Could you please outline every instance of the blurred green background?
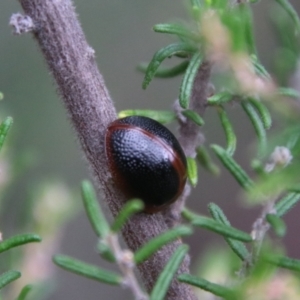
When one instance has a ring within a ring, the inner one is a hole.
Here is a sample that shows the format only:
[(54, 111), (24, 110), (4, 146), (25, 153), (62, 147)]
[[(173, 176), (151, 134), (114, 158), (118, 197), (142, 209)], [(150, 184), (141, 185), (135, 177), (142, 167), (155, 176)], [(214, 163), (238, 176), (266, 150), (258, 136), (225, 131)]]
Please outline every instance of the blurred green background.
[[(0, 90), (4, 95), (4, 100), (0, 104), (0, 115), (2, 119), (10, 114), (14, 119), (14, 124), (9, 136), (9, 146), (5, 154), (16, 165), (24, 160), (29, 161), (1, 198), (2, 213), (0, 221), (0, 229), (4, 237), (23, 232), (21, 217), (23, 210), (29, 210), (26, 201), (32, 197), (32, 192), (39, 184), (56, 181), (66, 185), (71, 191), (71, 199), (80, 212), (67, 224), (65, 229), (57, 228), (62, 237), (62, 241), (56, 252), (64, 253), (97, 264), (108, 266), (96, 253), (96, 239), (85, 217), (80, 199), (80, 181), (88, 177), (87, 168), (64, 108), (56, 92), (56, 88), (36, 44), (31, 35), (13, 36), (8, 25), (10, 16), (22, 10), (17, 0), (2, 0), (0, 6)], [(123, 109), (134, 108), (169, 109), (177, 96), (180, 78), (169, 80), (154, 80), (146, 91), (141, 89), (142, 75), (136, 71), (137, 64), (142, 61), (149, 61), (155, 51), (171, 41), (171, 37), (154, 33), (151, 29), (154, 24), (188, 18), (185, 1), (160, 0), (145, 1), (131, 0), (106, 0), (100, 1), (92, 0), (80, 1), (75, 1), (76, 9), (90, 45), (95, 49), (98, 64), (118, 111)], [(200, 170), (198, 187), (193, 192), (189, 205), (203, 213), (207, 212), (206, 205), (212, 201), (220, 204), (234, 225), (248, 231), (260, 211), (256, 209), (248, 210), (242, 208), (238, 184), (224, 171), (222, 176), (216, 178)], [(53, 267), (55, 275), (53, 290), (46, 299), (112, 299), (131, 298), (130, 292), (118, 288), (114, 288), (81, 278)], [(272, 5), (276, 1), (267, 0), (255, 5), (255, 29), (261, 59), (272, 72), (272, 60), (275, 54), (276, 40), (269, 21)], [(252, 127), (239, 109), (233, 109), (231, 114), (239, 140), (238, 145), (237, 160), (248, 169), (252, 146), (255, 139)], [(297, 234), (297, 209), (289, 214), (287, 222), (289, 230), (286, 239), (289, 255), (300, 258), (300, 241)], [(209, 142), (224, 142), (224, 136), (215, 112), (208, 111), (205, 117), (206, 124), (203, 130)], [(191, 244), (192, 261), (196, 262), (200, 254), (213, 240), (212, 234), (201, 231), (187, 241)], [(300, 2), (295, 0), (290, 2), (300, 12)], [(63, 203), (66, 199), (54, 199)], [(219, 237), (216, 243), (223, 243)], [(48, 210), (43, 216), (47, 218)]]

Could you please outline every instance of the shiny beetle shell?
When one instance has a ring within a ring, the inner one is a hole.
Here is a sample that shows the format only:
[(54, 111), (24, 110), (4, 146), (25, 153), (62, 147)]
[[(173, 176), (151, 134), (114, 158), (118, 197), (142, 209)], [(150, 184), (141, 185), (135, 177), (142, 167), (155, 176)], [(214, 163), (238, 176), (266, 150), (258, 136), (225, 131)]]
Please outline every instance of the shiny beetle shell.
[(153, 213), (164, 209), (176, 200), (182, 192), (186, 183), (187, 173), (187, 164), (185, 155), (179, 143), (173, 134), (165, 127), (156, 121), (146, 117), (138, 116), (132, 116), (118, 119), (108, 125), (105, 137), (105, 150), (108, 163), (114, 182), (121, 191), (125, 194), (127, 198), (139, 198), (145, 203), (145, 211), (149, 213)]

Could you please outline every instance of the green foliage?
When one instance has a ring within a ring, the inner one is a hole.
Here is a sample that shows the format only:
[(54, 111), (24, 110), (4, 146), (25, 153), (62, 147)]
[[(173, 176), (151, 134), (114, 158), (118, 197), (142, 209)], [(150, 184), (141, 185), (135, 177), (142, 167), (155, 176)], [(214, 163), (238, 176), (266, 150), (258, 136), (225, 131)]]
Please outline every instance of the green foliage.
[(93, 265), (88, 264), (70, 257), (62, 255), (55, 255), (53, 259), (54, 263), (64, 269), (82, 276), (102, 282), (107, 284), (116, 285), (120, 285), (122, 282), (122, 278), (121, 276), (110, 271), (99, 268)]
[(276, 214), (280, 217), (281, 217), (285, 214), (291, 209), (299, 202), (300, 198), (300, 193), (298, 192), (292, 192), (290, 193), (289, 193), (277, 202), (275, 206)]
[(162, 33), (173, 34), (177, 36), (182, 39), (187, 39), (187, 40), (191, 39), (192, 40), (196, 40), (199, 38), (196, 34), (192, 32), (190, 28), (186, 28), (184, 25), (173, 23), (175, 24), (158, 24), (153, 27), (153, 30), (156, 32)]
[(244, 19), (244, 24), (243, 33), (245, 36), (246, 45), (247, 45), (246, 51), (251, 54), (256, 54), (257, 53), (253, 29), (253, 21), (252, 10), (249, 4), (245, 3), (240, 3), (242, 4), (237, 7), (238, 8), (240, 13), (241, 19)]
[[(229, 239), (226, 235), (225, 239), (229, 246), (232, 250), (242, 261), (246, 262), (250, 259), (250, 254), (245, 245), (240, 241), (230, 238)], [(217, 221), (221, 224), (223, 224), (227, 226), (231, 226), (231, 225), (224, 213), (221, 209), (220, 207), (213, 203), (210, 203), (208, 207), (211, 215)]]
[(290, 16), (294, 23), (297, 34), (299, 34), (300, 32), (300, 20), (298, 15), (296, 11), (293, 7), (288, 0), (276, 0), (283, 8), (288, 14)]
[(32, 234), (23, 234), (21, 235), (16, 235), (12, 237), (1, 242), (0, 243), (0, 253), (1, 253), (15, 247), (25, 244), (35, 242), (40, 242), (41, 240), (41, 239), (38, 235)]
[[(189, 62), (188, 61), (184, 61), (179, 64), (172, 67), (159, 67), (156, 71), (154, 75), (155, 78), (170, 78), (175, 77), (185, 72), (189, 64)], [(144, 73), (146, 73), (149, 63), (142, 63), (138, 65), (138, 70)]]
[[(118, 264), (123, 274), (118, 274), (111, 271), (94, 266), (68, 256), (62, 255), (55, 255), (53, 259), (54, 263), (60, 267), (73, 273), (105, 283), (115, 285), (129, 285), (128, 280), (135, 280), (132, 269), (135, 265), (143, 262), (165, 245), (183, 236), (191, 235), (193, 231), (190, 226), (183, 225), (175, 227), (153, 238), (134, 253), (129, 252), (121, 249), (118, 240), (118, 234), (131, 217), (142, 210), (144, 206), (142, 201), (136, 199), (126, 202), (121, 210), (110, 226), (103, 213), (95, 195), (95, 192), (90, 182), (85, 180), (82, 184), (82, 197), (86, 213), (94, 231), (100, 239), (97, 247), (100, 254), (103, 258), (113, 263)], [(157, 280), (156, 284), (151, 294), (150, 299), (162, 299), (167, 291), (172, 279), (187, 251), (187, 246), (181, 245), (174, 254)]]
[(195, 187), (197, 185), (198, 181), (198, 170), (196, 160), (190, 157), (187, 157), (187, 168), (188, 178), (192, 186)]
[[(97, 249), (101, 257), (119, 266), (119, 272), (115, 272), (92, 265), (64, 255), (55, 255), (53, 260), (56, 265), (70, 272), (108, 284), (138, 289), (140, 295), (144, 295), (143, 288), (139, 286), (134, 273), (137, 265), (144, 262), (167, 244), (180, 238), (193, 234), (194, 228), (201, 228), (220, 235), (228, 245), (227, 249), (235, 258), (228, 263), (226, 273), (222, 273), (224, 284), (214, 283), (214, 279), (205, 279), (207, 274), (203, 274), (199, 277), (188, 274), (176, 274), (188, 251), (188, 245), (180, 245), (170, 258), (157, 280), (149, 296), (145, 294), (145, 299), (161, 300), (165, 298), (173, 278), (177, 277), (179, 281), (209, 292), (216, 296), (229, 300), (246, 299), (251, 291), (261, 284), (268, 286), (270, 278), (281, 268), (300, 273), (300, 261), (285, 256), (278, 241), (274, 242), (268, 233), (270, 227), (279, 239), (284, 237), (288, 229), (282, 217), (300, 201), (299, 171), (300, 167), (300, 138), (299, 111), (294, 103), (300, 99), (299, 91), (291, 87), (285, 86), (296, 69), (300, 53), (300, 21), (297, 13), (288, 0), (276, 0), (276, 13), (270, 16), (278, 38), (279, 47), (275, 55), (275, 79), (260, 61), (253, 29), (252, 3), (258, 0), (241, 1), (233, 5), (231, 1), (217, 0), (190, 0), (191, 21), (189, 25), (185, 23), (168, 23), (158, 24), (153, 27), (154, 32), (170, 35), (179, 40), (156, 51), (148, 64), (140, 64), (138, 69), (145, 74), (142, 86), (144, 90), (156, 78), (170, 78), (183, 75), (178, 94), (180, 109), (175, 112), (166, 110), (161, 111), (133, 109), (120, 112), (119, 117), (138, 115), (150, 117), (164, 124), (179, 120), (180, 125), (186, 121), (201, 127), (205, 125), (205, 120), (191, 104), (199, 90), (200, 72), (204, 66), (211, 64), (217, 65), (212, 80), (215, 85), (214, 94), (210, 93), (202, 107), (217, 111), (227, 144), (221, 147), (215, 140), (209, 145), (197, 145), (195, 158), (187, 157), (189, 183), (195, 188), (198, 183), (198, 163), (205, 169), (217, 176), (221, 171), (213, 161), (209, 153), (213, 152), (220, 163), (231, 175), (240, 186), (247, 203), (263, 205), (264, 209), (258, 219), (253, 223), (251, 234), (233, 227), (221, 207), (214, 203), (207, 205), (211, 217), (200, 215), (185, 207), (181, 212), (186, 224), (176, 226), (155, 237), (133, 253), (121, 247), (119, 240), (119, 235), (129, 219), (143, 210), (143, 201), (135, 199), (126, 202), (112, 223), (108, 222), (97, 199), (96, 194), (90, 182), (84, 181), (81, 188), (84, 207), (92, 227), (98, 238)], [(233, 105), (241, 107), (251, 123), (257, 138), (257, 149), (251, 165), (255, 175), (243, 167), (235, 156), (238, 138), (234, 125), (228, 112)], [(34, 234), (21, 234), (0, 242), (0, 253), (28, 243), (40, 242), (41, 238)], [(0, 276), (0, 289), (21, 276), (19, 271), (8, 271)], [(0, 151), (12, 124), (12, 118), (8, 117), (0, 125)], [(283, 132), (274, 130), (276, 137), (273, 142), (268, 132), (272, 125), (273, 116), (280, 126), (288, 128)], [(26, 285), (20, 293), (18, 300), (26, 299), (32, 285)], [(176, 58), (176, 64), (170, 67), (162, 66), (166, 59)], [(219, 275), (221, 269), (218, 265), (216, 273)], [(208, 262), (213, 269), (213, 259)], [(0, 92), (0, 99), (4, 96)]]
[(266, 221), (270, 224), (277, 236), (282, 237), (286, 234), (286, 226), (283, 220), (278, 216), (274, 214), (267, 214), (266, 217)]
[(202, 55), (198, 52), (196, 52), (191, 59), (188, 67), (185, 74), (184, 74), (182, 82), (180, 89), (179, 100), (181, 107), (186, 109), (189, 107), (189, 103), (193, 88), (194, 84), (194, 81), (198, 70), (203, 60), (203, 59)]
[(142, 85), (145, 90), (154, 77), (162, 61), (169, 57), (177, 55), (183, 55), (185, 56), (194, 51), (194, 47), (191, 45), (181, 42), (183, 43), (180, 43), (172, 44), (168, 46), (163, 48), (157, 52), (156, 53), (151, 61), (148, 66), (146, 72), (144, 80)]
[(21, 273), (17, 271), (8, 271), (0, 275), (0, 290), (7, 285), (13, 281), (14, 281), (21, 277)]
[(163, 124), (166, 124), (171, 122), (175, 120), (176, 118), (176, 114), (173, 112), (169, 111), (165, 111), (145, 110), (125, 110), (120, 112), (119, 112), (118, 116), (121, 118), (129, 116), (143, 116), (151, 118)]
[(249, 101), (249, 102), (258, 113), (260, 117), (264, 127), (266, 130), (271, 128), (272, 122), (271, 115), (268, 109), (264, 104), (262, 101), (257, 100), (253, 98), (251, 98), (247, 100)]
[(159, 249), (168, 243), (181, 237), (185, 236), (190, 235), (194, 232), (192, 230), (189, 226), (185, 226), (181, 225), (183, 226), (178, 226), (173, 228), (166, 232), (154, 238), (138, 250), (136, 252), (134, 256), (134, 259), (137, 264), (142, 262), (144, 261)]
[(197, 226), (214, 232), (226, 237), (232, 238), (236, 240), (247, 242), (251, 242), (252, 241), (252, 237), (248, 234), (242, 231), (230, 226), (214, 221), (213, 219), (198, 215), (192, 212), (185, 208), (182, 213), (183, 217), (189, 221), (195, 226)]
[(227, 142), (227, 150), (226, 148), (227, 153), (231, 156), (233, 155), (236, 149), (236, 136), (234, 132), (233, 127), (224, 109), (220, 105), (220, 107), (218, 111), (222, 126), (224, 129), (225, 134)]
[(3, 121), (0, 126), (0, 151), (3, 145), (9, 130), (11, 128), (13, 121), (14, 120), (10, 117), (7, 117), (6, 120)]
[(188, 250), (188, 246), (186, 245), (180, 245), (170, 259), (162, 272), (159, 276), (155, 285), (151, 293), (150, 300), (163, 300), (174, 277), (186, 254)]
[[(276, 1), (279, 5), (275, 6), (270, 16), (275, 33), (278, 41), (278, 45), (277, 49), (275, 53), (274, 62), (274, 67), (276, 75), (280, 84), (284, 85), (288, 84), (289, 77), (296, 67), (300, 49), (299, 39), (296, 37), (299, 36), (299, 18), (291, 5), (288, 1)], [(284, 61), (280, 58), (284, 57)]]
[(24, 286), (19, 295), (17, 299), (18, 300), (23, 300), (28, 299), (27, 296), (29, 294), (32, 289), (32, 285), (27, 285), (25, 286)]
[(292, 98), (299, 99), (300, 97), (300, 95), (298, 91), (294, 89), (290, 88), (284, 88), (282, 87), (278, 89), (278, 91), (279, 95), (283, 96), (287, 96)]
[[(233, 176), (244, 192), (247, 203), (253, 205), (259, 203), (265, 207), (261, 216), (253, 225), (251, 235), (233, 227), (220, 207), (214, 203), (209, 204), (210, 218), (197, 214), (184, 207), (182, 214), (185, 220), (195, 226), (203, 228), (222, 235), (231, 250), (239, 260), (240, 270), (236, 278), (231, 276), (233, 283), (244, 277), (249, 280), (244, 284), (233, 284), (229, 287), (187, 274), (181, 274), (178, 278), (183, 282), (198, 287), (224, 299), (243, 299), (254, 282), (260, 282), (267, 285), (270, 275), (264, 277), (260, 274), (273, 274), (276, 266), (299, 272), (299, 261), (281, 255), (280, 247), (274, 246), (267, 233), (270, 227), (280, 239), (286, 234), (287, 228), (282, 217), (300, 201), (299, 171), (300, 167), (300, 139), (299, 112), (291, 101), (299, 101), (300, 93), (293, 88), (284, 86), (296, 67), (300, 52), (299, 33), (299, 16), (288, 0), (275, 0), (279, 5), (271, 16), (280, 44), (280, 57), (275, 59), (277, 76), (282, 86), (277, 87), (274, 79), (260, 61), (253, 29), (252, 3), (259, 2), (254, 0), (232, 5), (228, 1), (216, 0), (190, 1), (190, 10), (194, 23), (190, 26), (177, 23), (154, 25), (154, 31), (174, 35), (179, 39), (181, 47), (185, 46), (191, 50), (179, 56), (184, 59), (182, 63), (171, 68), (170, 77), (184, 73), (178, 96), (182, 110), (181, 114), (201, 126), (205, 126), (205, 120), (197, 121), (198, 115), (190, 107), (191, 97), (196, 90), (196, 77), (204, 62), (212, 60), (216, 65), (220, 64), (221, 68), (215, 72), (221, 72), (225, 65), (224, 85), (216, 87), (216, 92), (207, 98), (207, 108), (217, 110), (226, 139), (226, 146), (222, 147), (216, 143), (209, 145), (225, 169)], [(257, 152), (250, 166), (257, 174), (251, 178), (249, 170), (245, 170), (234, 157), (239, 136), (235, 134), (235, 129), (230, 116), (227, 112), (232, 104), (241, 106), (252, 125), (257, 138)], [(164, 53), (166, 49), (172, 48), (173, 44), (158, 51), (153, 57), (147, 68), (143, 68), (145, 75), (143, 87), (156, 77), (165, 77), (152, 75), (159, 69), (152, 67), (162, 64), (165, 59), (178, 53), (158, 57), (157, 53)], [(205, 169), (219, 175), (220, 171), (211, 158), (205, 145), (200, 145), (197, 149), (197, 161)], [(272, 119), (275, 115), (279, 122), (284, 120), (283, 127), (288, 127), (284, 133), (276, 132), (276, 139), (267, 137), (267, 132), (272, 126)], [(188, 175), (191, 185), (196, 186), (198, 180), (196, 162), (188, 157)], [(288, 103), (284, 97), (290, 98)], [(213, 76), (218, 78), (218, 74)]]
[(183, 115), (187, 118), (191, 120), (196, 124), (199, 126), (203, 126), (204, 124), (204, 120), (200, 117), (198, 113), (192, 110), (187, 109), (183, 111), (182, 110), (182, 115)]
[(178, 276), (179, 281), (183, 282), (188, 284), (202, 289), (222, 298), (230, 300), (238, 299), (233, 290), (230, 289), (221, 285), (212, 283), (204, 279), (200, 278), (187, 274), (182, 274)]
[(266, 261), (279, 267), (290, 270), (300, 272), (300, 260), (298, 259), (294, 259), (287, 257), (276, 255), (270, 255), (270, 254), (264, 257)]
[[(41, 242), (40, 236), (36, 234), (23, 234), (15, 235), (7, 239), (2, 239), (2, 234), (1, 233), (0, 248), (0, 253), (7, 252), (13, 252), (14, 248), (30, 243), (37, 242)], [(21, 276), (21, 272), (13, 270), (10, 270), (0, 275), (0, 289), (5, 287), (12, 282), (20, 278)], [(6, 141), (8, 133), (12, 125), (13, 121), (12, 117), (7, 117), (0, 125), (0, 149), (1, 151)], [(23, 291), (17, 299), (25, 299), (27, 292)], [(0, 98), (4, 95), (0, 94)]]
[(251, 55), (250, 57), (254, 68), (255, 73), (262, 78), (269, 80), (271, 79), (271, 76), (266, 69), (259, 61), (257, 56), (255, 55)]
[(90, 182), (85, 180), (82, 184), (82, 196), (86, 213), (93, 228), (98, 237), (100, 237), (105, 238), (109, 231), (109, 226), (98, 202), (96, 197), (95, 192)]
[(143, 210), (144, 206), (143, 202), (141, 200), (135, 199), (137, 200), (132, 200), (129, 202), (125, 203), (123, 207), (115, 219), (114, 223), (111, 226), (111, 231), (115, 233), (119, 232), (132, 215)]
[(266, 139), (266, 133), (263, 120), (262, 119), (258, 114), (251, 102), (246, 101), (242, 101), (242, 106), (244, 110), (248, 116), (253, 126), (258, 138), (259, 144), (259, 151), (260, 155), (266, 151), (267, 142)]
[(236, 180), (245, 190), (249, 190), (253, 188), (253, 183), (252, 181), (243, 169), (231, 156), (226, 150), (221, 147), (217, 145), (212, 145), (211, 147), (214, 151), (224, 166), (233, 176)]
[(203, 168), (215, 175), (219, 175), (220, 171), (217, 165), (213, 163), (208, 151), (207, 150), (204, 146), (200, 146), (196, 149), (197, 153), (197, 159)]
[(233, 96), (230, 92), (226, 91), (218, 93), (217, 93), (211, 96), (207, 99), (207, 103), (210, 105), (220, 105), (224, 103), (226, 103), (232, 100)]

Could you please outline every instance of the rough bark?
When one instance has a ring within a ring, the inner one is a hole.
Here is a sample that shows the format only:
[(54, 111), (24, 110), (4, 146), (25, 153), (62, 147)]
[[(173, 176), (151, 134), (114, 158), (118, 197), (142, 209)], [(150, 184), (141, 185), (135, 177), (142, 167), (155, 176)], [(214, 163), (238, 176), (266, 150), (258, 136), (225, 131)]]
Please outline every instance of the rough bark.
[[(104, 136), (107, 125), (117, 117), (115, 109), (102, 77), (95, 62), (94, 51), (88, 44), (77, 18), (72, 2), (68, 0), (19, 0), (26, 15), (33, 20), (33, 33), (39, 45), (48, 66), (57, 84), (58, 89), (89, 165), (99, 191), (103, 193), (103, 197), (113, 216), (118, 213), (125, 199), (116, 189), (113, 184), (108, 169), (104, 153)], [(134, 251), (150, 239), (167, 230), (167, 225), (162, 214), (149, 215), (141, 213), (132, 218), (123, 231), (123, 236), (129, 248)], [(182, 242), (178, 240), (164, 247), (145, 262), (138, 266), (140, 272), (147, 291), (151, 290), (158, 276), (174, 251)], [(179, 300), (195, 300), (196, 298), (189, 286), (173, 280), (166, 299)], [(179, 273), (189, 273), (189, 261), (187, 257), (182, 264)]]

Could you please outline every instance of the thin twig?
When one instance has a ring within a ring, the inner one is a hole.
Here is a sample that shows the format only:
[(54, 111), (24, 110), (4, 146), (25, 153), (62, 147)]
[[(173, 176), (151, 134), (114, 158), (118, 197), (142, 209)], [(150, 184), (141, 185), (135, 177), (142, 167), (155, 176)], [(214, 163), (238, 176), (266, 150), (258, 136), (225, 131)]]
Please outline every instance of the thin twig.
[(271, 213), (275, 210), (274, 209), (275, 200), (269, 200), (264, 206), (261, 213), (260, 217), (253, 223), (251, 235), (253, 239), (253, 244), (251, 256), (251, 265), (255, 264), (260, 253), (261, 248), (266, 234), (267, 232), (270, 228), (270, 226), (266, 219), (267, 214)]
[(124, 285), (130, 289), (135, 297), (136, 300), (147, 300), (148, 296), (144, 293), (140, 287), (136, 277), (134, 273), (134, 268), (135, 266), (134, 261), (134, 257), (132, 252), (128, 250), (122, 250), (117, 235), (113, 234), (109, 234), (106, 239), (108, 245), (112, 251), (121, 270), (124, 276)]
[[(102, 77), (98, 70), (95, 60), (94, 51), (87, 43), (83, 32), (76, 15), (72, 2), (68, 0), (19, 0), (26, 15), (33, 19), (33, 33), (41, 49), (47, 64), (57, 84), (59, 92), (64, 103), (92, 172), (96, 186), (104, 195), (104, 199), (113, 215), (116, 216), (125, 200), (124, 196), (117, 191), (111, 179), (104, 153), (104, 136), (107, 125), (117, 117), (116, 112)], [(133, 252), (152, 238), (168, 229), (162, 214), (150, 215), (141, 213), (135, 216), (128, 222), (123, 231), (124, 238), (129, 248)], [(180, 245), (181, 241), (177, 240), (165, 246), (145, 262), (138, 266), (147, 291), (151, 291), (159, 275), (176, 248)], [(173, 280), (166, 299), (178, 300), (185, 299), (196, 299), (190, 287)], [(189, 261), (187, 258), (181, 266), (178, 273), (189, 273)]]

